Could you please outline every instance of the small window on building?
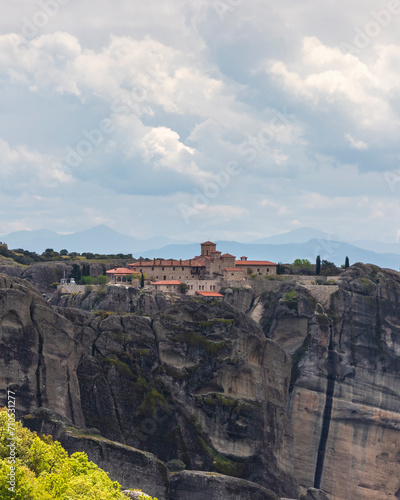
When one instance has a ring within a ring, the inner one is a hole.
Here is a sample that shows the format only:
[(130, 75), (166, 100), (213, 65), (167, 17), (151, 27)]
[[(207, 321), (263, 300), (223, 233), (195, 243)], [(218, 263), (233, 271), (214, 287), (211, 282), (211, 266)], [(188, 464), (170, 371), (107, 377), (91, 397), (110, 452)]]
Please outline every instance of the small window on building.
[(184, 269), (186, 268), (182, 267), (182, 271), (186, 270)]
[(168, 279), (166, 278), (168, 277), (164, 276), (164, 280)]
[(153, 272), (154, 271), (154, 267), (152, 267)]
[(162, 267), (163, 272), (164, 271), (164, 267)]
[(259, 269), (258, 267), (257, 272), (260, 272), (260, 268)]
[(267, 273), (269, 273), (269, 268), (267, 268)]
[(175, 265), (173, 268), (173, 271), (175, 271)]

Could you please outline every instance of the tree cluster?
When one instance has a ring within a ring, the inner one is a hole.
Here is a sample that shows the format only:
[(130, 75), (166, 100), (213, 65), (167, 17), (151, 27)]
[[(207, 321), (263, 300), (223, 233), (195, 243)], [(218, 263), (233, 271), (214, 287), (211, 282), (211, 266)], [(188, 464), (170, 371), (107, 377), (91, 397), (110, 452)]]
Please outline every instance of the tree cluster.
[[(18, 422), (14, 422), (10, 432), (10, 420), (7, 409), (3, 407), (0, 411), (0, 499), (5, 500), (70, 500), (74, 499), (87, 500), (123, 500), (127, 497), (122, 493), (120, 485), (109, 478), (106, 472), (90, 461), (85, 453), (81, 452), (74, 453), (70, 456), (58, 442), (53, 442), (52, 436), (39, 436), (25, 428)], [(10, 450), (10, 442), (12, 447), (12, 454)]]
[(100, 254), (87, 252), (81, 253), (73, 252), (69, 253), (66, 249), (63, 249), (58, 252), (50, 248), (47, 249), (41, 254), (22, 249), (22, 248), (10, 250), (5, 247), (0, 247), (0, 254), (4, 257), (10, 258), (16, 262), (23, 265), (31, 265), (38, 262), (42, 262), (80, 259), (84, 258), (87, 260), (133, 260), (132, 254), (125, 254), (121, 253), (117, 254)]

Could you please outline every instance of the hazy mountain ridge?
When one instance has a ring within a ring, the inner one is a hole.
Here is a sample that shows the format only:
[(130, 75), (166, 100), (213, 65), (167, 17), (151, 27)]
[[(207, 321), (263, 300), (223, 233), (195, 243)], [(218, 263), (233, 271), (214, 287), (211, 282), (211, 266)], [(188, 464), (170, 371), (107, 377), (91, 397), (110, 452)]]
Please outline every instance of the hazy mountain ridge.
[(0, 240), (8, 244), (10, 249), (21, 248), (39, 253), (44, 252), (46, 248), (51, 248), (58, 252), (62, 249), (66, 249), (70, 252), (88, 252), (105, 254), (126, 253), (145, 251), (150, 249), (155, 246), (162, 246), (174, 243), (184, 244), (190, 242), (186, 240), (180, 240), (164, 237), (155, 237), (145, 240), (122, 234), (105, 225), (99, 225), (89, 229), (66, 235), (45, 229), (31, 231), (23, 230), (0, 236)]

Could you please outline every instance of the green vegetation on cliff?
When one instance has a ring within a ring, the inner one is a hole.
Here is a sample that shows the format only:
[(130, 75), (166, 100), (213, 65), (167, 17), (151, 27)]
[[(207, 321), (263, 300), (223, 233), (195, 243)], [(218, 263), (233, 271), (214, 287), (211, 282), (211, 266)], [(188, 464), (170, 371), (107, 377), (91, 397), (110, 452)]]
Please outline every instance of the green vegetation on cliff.
[(51, 436), (39, 436), (35, 433), (25, 428), (8, 413), (7, 409), (3, 407), (0, 411), (0, 499), (5, 500), (122, 500), (127, 498), (121, 491), (119, 484), (111, 480), (105, 472), (87, 458), (86, 454), (82, 452), (75, 453), (70, 456), (58, 442), (53, 442)]

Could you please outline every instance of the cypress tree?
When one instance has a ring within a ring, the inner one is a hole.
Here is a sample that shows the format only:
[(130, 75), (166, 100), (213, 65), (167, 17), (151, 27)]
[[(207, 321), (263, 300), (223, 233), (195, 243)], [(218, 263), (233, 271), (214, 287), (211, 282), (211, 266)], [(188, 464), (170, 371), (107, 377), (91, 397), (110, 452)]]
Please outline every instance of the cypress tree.
[(347, 257), (346, 255), (345, 264), (345, 269), (346, 269), (350, 266), (349, 261), (348, 255)]
[(79, 284), (81, 279), (81, 270), (79, 265), (77, 264), (73, 264), (71, 273), (70, 274), (70, 278), (74, 278), (76, 283)]
[(141, 275), (140, 284), (141, 288), (144, 288), (144, 283), (145, 285), (144, 280), (144, 275), (142, 271)]
[(321, 267), (321, 259), (319, 255), (318, 255), (316, 259), (316, 275), (320, 275)]
[(322, 256), (318, 255), (317, 260), (315, 262), (315, 273), (318, 277), (321, 273), (321, 257)]

